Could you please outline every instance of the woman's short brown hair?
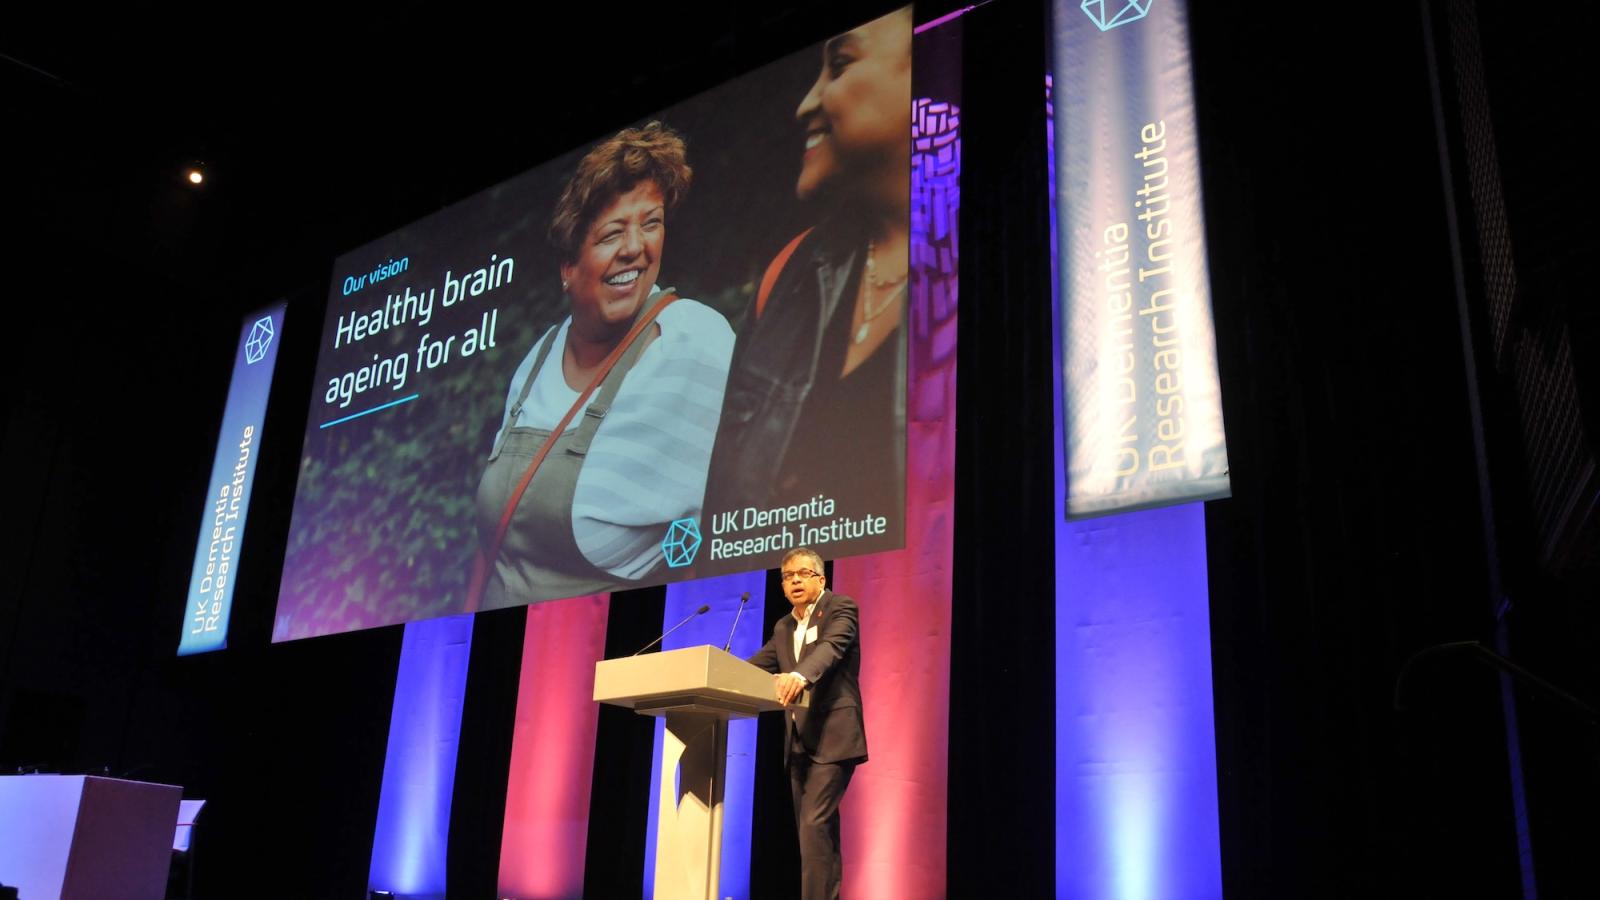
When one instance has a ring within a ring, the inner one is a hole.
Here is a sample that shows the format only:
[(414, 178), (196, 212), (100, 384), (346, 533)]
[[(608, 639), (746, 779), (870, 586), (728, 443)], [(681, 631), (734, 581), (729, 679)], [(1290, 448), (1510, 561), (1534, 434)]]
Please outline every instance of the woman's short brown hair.
[(653, 181), (661, 192), (666, 210), (670, 211), (686, 196), (692, 180), (692, 168), (687, 164), (685, 141), (675, 132), (657, 120), (642, 127), (625, 129), (591, 149), (579, 163), (556, 204), (549, 230), (549, 239), (566, 262), (574, 259), (583, 234), (594, 216), (617, 197), (644, 180)]

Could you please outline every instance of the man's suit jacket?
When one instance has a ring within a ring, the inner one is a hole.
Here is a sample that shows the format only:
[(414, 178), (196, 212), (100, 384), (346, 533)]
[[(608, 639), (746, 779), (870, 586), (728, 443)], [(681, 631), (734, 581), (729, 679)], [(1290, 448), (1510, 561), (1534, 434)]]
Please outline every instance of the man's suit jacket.
[(824, 590), (813, 610), (810, 624), (817, 629), (817, 640), (804, 644), (798, 659), (793, 654), (793, 636), (799, 624), (792, 614), (785, 614), (773, 627), (771, 640), (747, 661), (772, 673), (800, 672), (808, 681), (809, 708), (792, 707), (786, 711), (786, 745), (809, 756), (816, 763), (866, 762), (867, 751), (859, 683), (860, 653), (858, 609), (853, 599)]

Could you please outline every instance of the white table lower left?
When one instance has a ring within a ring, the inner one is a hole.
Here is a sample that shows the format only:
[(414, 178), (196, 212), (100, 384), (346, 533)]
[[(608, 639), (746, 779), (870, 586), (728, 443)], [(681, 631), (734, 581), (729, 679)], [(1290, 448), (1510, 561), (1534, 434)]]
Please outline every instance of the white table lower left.
[(0, 777), (0, 884), (19, 889), (19, 897), (35, 900), (157, 900), (164, 897), (182, 788), (175, 786), (82, 775), (20, 775)]

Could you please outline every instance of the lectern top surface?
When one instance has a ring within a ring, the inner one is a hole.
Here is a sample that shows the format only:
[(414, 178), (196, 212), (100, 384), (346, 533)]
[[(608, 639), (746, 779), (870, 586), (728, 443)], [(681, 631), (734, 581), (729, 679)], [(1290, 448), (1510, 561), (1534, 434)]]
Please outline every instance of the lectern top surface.
[(664, 714), (670, 711), (698, 712), (735, 717), (753, 716), (760, 712), (781, 708), (774, 696), (770, 674), (716, 647), (702, 646), (602, 661), (596, 664), (594, 700), (626, 707), (648, 714)]

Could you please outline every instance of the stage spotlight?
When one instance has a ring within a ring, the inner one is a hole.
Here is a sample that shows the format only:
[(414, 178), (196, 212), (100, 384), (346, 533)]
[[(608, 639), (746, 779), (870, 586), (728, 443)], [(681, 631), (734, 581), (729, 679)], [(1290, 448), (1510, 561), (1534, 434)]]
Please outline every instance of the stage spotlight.
[(196, 166), (188, 169), (185, 174), (185, 179), (192, 185), (199, 186), (204, 182), (205, 178), (203, 170)]

